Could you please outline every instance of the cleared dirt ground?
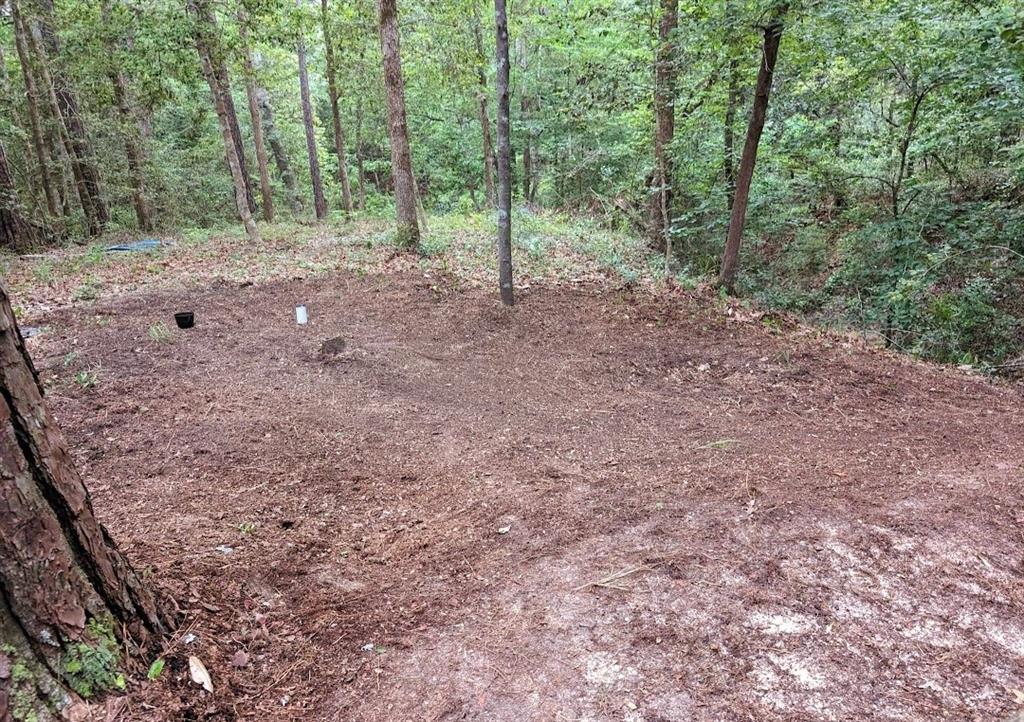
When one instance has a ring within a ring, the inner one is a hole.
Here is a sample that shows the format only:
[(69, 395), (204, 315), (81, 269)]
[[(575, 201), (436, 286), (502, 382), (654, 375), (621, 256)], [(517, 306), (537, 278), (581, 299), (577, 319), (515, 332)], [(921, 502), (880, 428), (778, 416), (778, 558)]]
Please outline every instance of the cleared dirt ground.
[[(578, 286), (534, 286), (507, 312), (483, 291), (449, 292), (410, 272), (365, 277), (337, 274), (316, 280), (143, 293), (28, 316), (48, 328), (29, 343), (102, 518), (133, 560), (175, 593), (188, 620), (167, 651), (168, 668), (157, 682), (134, 681), (118, 719), (246, 720), (999, 720), (1024, 705), (1024, 418), (1021, 389), (867, 350), (816, 333), (736, 320), (702, 299)], [(216, 691), (210, 696), (186, 680), (189, 653), (210, 667)], [(169, 314), (184, 307), (196, 309), (195, 329), (175, 330)], [(146, 330), (160, 320), (172, 326), (172, 342), (152, 340)], [(312, 325), (295, 326), (294, 303), (308, 302)], [(83, 390), (73, 376), (91, 368), (100, 382)], [(341, 353), (321, 354), (323, 339), (344, 337)]]

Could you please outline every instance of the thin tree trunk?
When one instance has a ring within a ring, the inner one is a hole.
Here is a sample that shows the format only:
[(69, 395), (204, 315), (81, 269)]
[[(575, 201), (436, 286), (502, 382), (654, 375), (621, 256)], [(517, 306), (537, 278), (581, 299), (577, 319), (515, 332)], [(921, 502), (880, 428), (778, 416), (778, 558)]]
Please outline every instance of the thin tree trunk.
[(734, 291), (739, 259), (739, 251), (746, 218), (746, 213), (760, 138), (763, 130), (783, 27), (782, 21), (788, 9), (788, 4), (782, 4), (776, 10), (775, 15), (764, 31), (763, 54), (755, 86), (755, 95), (746, 138), (737, 175), (735, 198), (730, 218), (726, 242), (719, 279), (719, 284), (730, 292)]
[[(63, 715), (76, 698), (68, 689), (88, 683), (97, 694), (115, 686), (122, 649), (136, 656), (169, 631), (175, 622), (156, 594), (143, 583), (95, 516), (88, 492), (74, 466), (67, 445), (44, 401), (42, 388), (26, 350), (6, 292), (0, 287), (0, 544), (0, 669), (8, 672), (0, 675), (0, 718), (49, 720)], [(67, 662), (99, 648), (111, 656), (106, 664), (101, 654), (93, 658), (87, 678), (77, 675)], [(18, 666), (26, 673), (10, 674)]]
[(678, 23), (678, 0), (661, 0), (661, 17), (659, 25), (659, 44), (656, 52), (655, 75), (655, 96), (654, 101), (656, 125), (654, 142), (656, 195), (652, 220), (652, 242), (655, 247), (665, 252), (667, 264), (671, 249), (672, 163), (669, 151), (674, 137), (675, 115), (675, 86), (676, 74), (673, 36)]
[(23, 207), (19, 199), (2, 140), (0, 140), (0, 248), (18, 251), (22, 251), (37, 245), (43, 238), (42, 230), (26, 217)]
[[(363, 139), (362, 135), (364, 115), (363, 104), (363, 93), (357, 94), (356, 117), (356, 158), (359, 189), (359, 210), (366, 211), (366, 179), (363, 156)], [(358, 71), (361, 82), (365, 77), (364, 52), (361, 48), (358, 64)]]
[[(118, 48), (112, 38), (108, 38), (107, 43), (109, 65), (109, 74), (113, 89), (115, 104), (119, 117), (122, 140), (124, 144), (133, 194), (133, 204), (139, 228), (144, 231), (151, 231), (153, 227), (152, 217), (146, 195), (144, 179), (144, 160), (141, 148), (141, 133), (130, 106), (127, 84), (118, 59)], [(102, 11), (104, 22), (109, 31), (113, 24), (111, 0), (103, 0)]]
[(50, 158), (49, 151), (43, 133), (43, 128), (39, 108), (39, 95), (27, 45), (25, 28), (15, 1), (12, 5), (12, 10), (16, 49), (21, 67), (25, 87), (30, 129), (41, 181), (51, 222), (58, 223), (62, 222), (62, 216), (59, 198), (49, 172)]
[(417, 220), (417, 203), (408, 135), (404, 87), (401, 65), (400, 40), (396, 0), (378, 0), (379, 31), (384, 67), (384, 81), (387, 95), (391, 161), (397, 220), (397, 246), (407, 248), (418, 248), (420, 240), (420, 231)]
[(297, 46), (301, 101), (310, 174), (314, 200), (315, 215), (318, 220), (325, 219), (327, 210), (320, 171), (309, 86), (305, 44), (301, 34)]
[(511, 173), (509, 74), (509, 43), (505, 0), (495, 0), (497, 78), (496, 82), (498, 114), (497, 126), (498, 142), (498, 219), (497, 248), (500, 292), (502, 303), (508, 307), (514, 304), (511, 247), (511, 200), (512, 196)]
[(341, 121), (339, 105), (339, 94), (336, 77), (336, 68), (333, 44), (328, 21), (328, 0), (321, 0), (321, 11), (322, 31), (324, 36), (326, 68), (329, 98), (332, 113), (333, 133), (338, 166), (338, 177), (342, 193), (342, 207), (347, 214), (353, 211), (351, 190), (347, 167), (344, 130)]
[(293, 217), (299, 217), (302, 212), (302, 206), (297, 187), (295, 176), (290, 163), (289, 157), (277, 130), (269, 95), (265, 88), (256, 85), (255, 93), (262, 117), (264, 136), (270, 148), (286, 191), (290, 209)]
[[(99, 235), (109, 221), (109, 211), (102, 196), (99, 172), (93, 161), (93, 157), (88, 135), (83, 123), (77, 100), (59, 63), (60, 48), (52, 28), (52, 4), (44, 1), (37, 5), (45, 12), (38, 25), (32, 26), (23, 16), (22, 21), (27, 32), (29, 43), (38, 60), (38, 66), (45, 88), (50, 95), (54, 110), (55, 119), (62, 128), (65, 147), (70, 162), (90, 234)], [(54, 62), (54, 71), (50, 69), (51, 56)], [(17, 4), (17, 0), (12, 0), (12, 7)]]
[(478, 6), (474, 3), (473, 10), (473, 29), (477, 59), (476, 66), (478, 81), (477, 99), (482, 135), (482, 140), (484, 167), (484, 179), (486, 203), (490, 207), (494, 207), (496, 201), (494, 179), (494, 154), (492, 142), (488, 109), (488, 96), (484, 49), (483, 44), (481, 23)]
[(270, 181), (266, 145), (264, 141), (262, 121), (256, 94), (255, 74), (247, 27), (248, 21), (244, 8), (239, 8), (238, 13), (238, 24), (242, 48), (244, 79), (259, 173), (263, 218), (268, 223), (273, 221), (273, 204), (272, 189)]
[(727, 209), (731, 213), (734, 204), (736, 188), (736, 175), (734, 149), (734, 128), (736, 108), (738, 97), (737, 72), (737, 61), (733, 58), (729, 63), (728, 93), (724, 123), (723, 142), (723, 167), (727, 197)]
[(209, 35), (212, 28), (208, 23), (212, 16), (206, 4), (206, 0), (188, 0), (188, 9), (193, 16), (194, 26), (194, 38), (203, 73), (210, 89), (222, 134), (227, 161), (234, 185), (236, 208), (251, 243), (259, 243), (261, 239), (259, 231), (253, 218), (246, 190), (246, 184), (232, 130), (225, 97), (229, 92), (220, 85), (214, 65), (210, 55), (210, 44)]

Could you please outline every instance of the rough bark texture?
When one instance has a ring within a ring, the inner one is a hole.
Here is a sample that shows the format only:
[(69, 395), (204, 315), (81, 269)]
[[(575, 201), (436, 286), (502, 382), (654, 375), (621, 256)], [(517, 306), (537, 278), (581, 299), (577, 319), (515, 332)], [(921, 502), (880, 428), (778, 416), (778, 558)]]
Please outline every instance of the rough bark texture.
[(379, 32), (383, 58), (384, 79), (388, 105), (388, 122), (392, 171), (397, 219), (397, 242), (400, 247), (418, 248), (420, 239), (420, 232), (417, 217), (417, 206), (406, 115), (404, 85), (401, 66), (400, 41), (396, 0), (378, 0)]
[(173, 622), (154, 593), (144, 585), (94, 515), (89, 495), (75, 468), (63, 438), (45, 404), (42, 389), (24, 345), (5, 291), (0, 287), (0, 643), (0, 666), (10, 670), (20, 663), (29, 675), (0, 674), (0, 717), (45, 718), (63, 708), (74, 698), (64, 690), (75, 683), (74, 671), (65, 666), (69, 652), (102, 642), (95, 635), (99, 627), (107, 630), (113, 644), (116, 634), (129, 652), (169, 631)]
[(481, 23), (477, 6), (474, 4), (473, 30), (477, 57), (476, 67), (479, 87), (477, 95), (482, 137), (485, 194), (486, 202), (489, 207), (494, 207), (496, 203), (494, 176), (495, 170), (493, 144), (491, 136), (490, 123), (488, 108), (488, 97)]
[(509, 43), (505, 0), (495, 0), (497, 79), (496, 77), (498, 116), (497, 126), (498, 142), (498, 229), (497, 248), (500, 292), (502, 303), (510, 307), (514, 302), (511, 248), (511, 200), (512, 196), (511, 171), (509, 73)]
[[(127, 83), (118, 61), (118, 48), (113, 39), (108, 36), (107, 45), (110, 65), (109, 70), (120, 126), (120, 132), (125, 149), (132, 191), (133, 206), (135, 211), (139, 228), (150, 232), (153, 228), (152, 216), (146, 194), (144, 175), (144, 159), (141, 147), (141, 132), (131, 107)], [(105, 23), (109, 28), (113, 24), (111, 0), (104, 0), (102, 4), (102, 12)]]
[(655, 75), (655, 96), (654, 100), (656, 125), (654, 142), (655, 158), (655, 197), (652, 206), (651, 240), (654, 247), (670, 254), (670, 244), (672, 196), (672, 163), (669, 151), (674, 136), (675, 120), (675, 93), (676, 77), (674, 45), (672, 38), (678, 23), (678, 0), (661, 0), (661, 16), (659, 26), (659, 44), (656, 52)]
[(39, 95), (28, 49), (25, 29), (16, 2), (12, 4), (12, 11), (16, 50), (22, 70), (22, 75), (26, 90), (27, 109), (32, 140), (38, 166), (40, 181), (42, 185), (50, 218), (55, 221), (60, 219), (62, 215), (60, 201), (49, 171), (50, 158), (49, 149), (43, 133), (43, 127), (39, 107)]
[(327, 208), (323, 188), (318, 157), (309, 86), (305, 44), (301, 35), (297, 45), (298, 64), (301, 99), (307, 151), (316, 218), (320, 221), (326, 217)]
[(269, 145), (281, 178), (286, 190), (290, 209), (294, 218), (302, 213), (302, 204), (299, 196), (294, 173), (291, 166), (289, 157), (278, 132), (274, 121), (273, 108), (268, 91), (264, 87), (256, 86), (255, 92), (262, 118), (264, 135)]
[[(109, 211), (102, 196), (100, 175), (92, 156), (91, 144), (80, 113), (77, 99), (66, 76), (59, 64), (60, 49), (57, 37), (52, 28), (53, 6), (46, 0), (37, 4), (43, 15), (35, 26), (23, 19), (28, 30), (29, 41), (38, 61), (38, 67), (44, 84), (52, 97), (55, 119), (63, 126), (65, 146), (75, 180), (90, 234), (96, 235), (102, 232), (109, 220)], [(55, 63), (51, 71), (51, 57)], [(12, 7), (17, 4), (17, 0), (12, 0)]]
[(209, 86), (222, 134), (227, 162), (232, 177), (237, 211), (245, 229), (250, 242), (259, 243), (261, 238), (252, 214), (246, 189), (245, 179), (240, 162), (225, 98), (228, 90), (220, 85), (211, 55), (209, 35), (211, 28), (208, 23), (211, 16), (205, 4), (206, 0), (189, 0), (187, 7), (194, 21), (193, 34), (203, 74)]
[(350, 214), (353, 209), (351, 190), (347, 167), (344, 129), (341, 121), (339, 103), (339, 93), (336, 76), (336, 67), (333, 44), (328, 21), (328, 0), (321, 0), (321, 18), (325, 47), (325, 58), (329, 97), (332, 114), (333, 135), (338, 166), (338, 179), (341, 187), (342, 199), (342, 206), (345, 212)]
[(755, 87), (755, 94), (745, 142), (737, 175), (735, 197), (730, 218), (726, 242), (718, 284), (733, 292), (738, 268), (739, 253), (746, 213), (759, 143), (765, 122), (773, 76), (783, 29), (782, 20), (789, 7), (784, 4), (777, 8), (772, 20), (764, 30), (763, 52)]
[(27, 218), (18, 197), (2, 140), (0, 140), (0, 248), (19, 251), (25, 250), (37, 244), (43, 237), (38, 227)]
[(239, 29), (242, 47), (245, 86), (259, 173), (263, 216), (265, 221), (272, 222), (274, 213), (272, 191), (269, 175), (268, 160), (265, 141), (263, 135), (263, 127), (259, 105), (257, 98), (254, 69), (251, 49), (248, 42), (247, 19), (244, 10), (240, 9), (238, 15)]

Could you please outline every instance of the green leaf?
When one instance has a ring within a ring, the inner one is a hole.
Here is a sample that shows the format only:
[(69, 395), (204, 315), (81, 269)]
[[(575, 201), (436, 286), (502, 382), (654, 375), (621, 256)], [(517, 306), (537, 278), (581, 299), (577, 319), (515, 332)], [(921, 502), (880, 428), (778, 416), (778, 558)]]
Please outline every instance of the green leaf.
[[(157, 658), (151, 665), (148, 671), (147, 676), (149, 680), (156, 680), (163, 671), (165, 662), (162, 658)], [(123, 685), (123, 678), (122, 683)]]

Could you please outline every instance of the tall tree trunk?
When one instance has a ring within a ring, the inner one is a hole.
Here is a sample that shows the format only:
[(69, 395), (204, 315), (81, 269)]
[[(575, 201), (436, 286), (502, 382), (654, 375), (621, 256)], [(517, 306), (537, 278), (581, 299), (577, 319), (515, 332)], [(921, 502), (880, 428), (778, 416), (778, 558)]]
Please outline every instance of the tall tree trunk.
[(654, 101), (656, 125), (654, 142), (656, 194), (652, 206), (652, 242), (654, 247), (664, 251), (666, 255), (666, 265), (671, 254), (672, 164), (669, 151), (674, 137), (676, 68), (673, 37), (678, 21), (678, 0), (661, 0), (661, 16), (659, 26), (659, 44), (656, 52), (655, 75), (655, 96)]
[(484, 167), (485, 198), (488, 206), (494, 207), (496, 201), (494, 179), (494, 156), (488, 109), (488, 95), (481, 22), (478, 7), (474, 2), (473, 9), (473, 29), (477, 59), (476, 66), (478, 81), (478, 88), (477, 97), (482, 136), (482, 140)]
[(387, 97), (391, 160), (397, 220), (397, 246), (407, 248), (419, 248), (420, 232), (417, 217), (417, 202), (408, 135), (404, 87), (401, 64), (400, 40), (396, 0), (378, 0), (379, 33), (383, 59), (384, 79)]
[(509, 69), (509, 41), (505, 0), (495, 0), (497, 78), (496, 82), (498, 115), (497, 125), (498, 143), (498, 219), (497, 248), (500, 292), (502, 303), (510, 307), (514, 302), (511, 248), (511, 202), (512, 196), (510, 128)]
[[(144, 160), (141, 148), (141, 132), (131, 107), (128, 95), (127, 83), (121, 68), (118, 56), (119, 50), (113, 37), (107, 36), (107, 46), (109, 66), (108, 72), (112, 84), (115, 103), (119, 118), (122, 141), (125, 147), (126, 156), (132, 188), (133, 204), (139, 228), (144, 231), (151, 231), (153, 227), (152, 217), (146, 195), (144, 177)], [(103, 0), (101, 9), (104, 23), (109, 33), (113, 25), (113, 18), (111, 0)]]
[(32, 247), (44, 238), (40, 228), (27, 218), (19, 199), (2, 140), (0, 140), (0, 247), (10, 250), (21, 251)]
[(784, 3), (778, 6), (770, 23), (764, 30), (763, 52), (755, 87), (755, 95), (744, 146), (737, 175), (735, 197), (731, 213), (719, 279), (719, 284), (731, 293), (735, 290), (735, 282), (738, 269), (740, 246), (745, 223), (750, 191), (759, 144), (765, 122), (773, 77), (783, 29), (783, 20), (789, 5)]
[[(363, 158), (363, 139), (362, 135), (364, 115), (363, 102), (363, 93), (358, 93), (356, 101), (356, 158), (359, 189), (359, 210), (366, 211), (366, 177)], [(361, 80), (365, 77), (364, 73), (363, 50), (359, 54), (358, 71)]]
[[(53, 3), (45, 1), (36, 4), (44, 13), (35, 27), (23, 17), (22, 21), (27, 31), (30, 46), (38, 59), (38, 67), (46, 90), (51, 95), (55, 119), (63, 128), (65, 147), (70, 162), (90, 234), (95, 235), (100, 234), (109, 221), (109, 211), (102, 196), (100, 174), (94, 162), (90, 141), (81, 116), (78, 102), (59, 60), (60, 50), (57, 37), (52, 28)], [(12, 11), (18, 0), (11, 0)], [(54, 63), (51, 71), (51, 57)]]
[(225, 97), (229, 91), (220, 85), (211, 55), (211, 42), (209, 38), (212, 28), (209, 24), (212, 15), (206, 5), (207, 0), (188, 0), (187, 8), (192, 16), (194, 38), (203, 74), (209, 86), (222, 134), (227, 162), (232, 177), (237, 211), (251, 243), (259, 243), (261, 239), (259, 231), (253, 218), (246, 190), (246, 184), (233, 134)]
[[(69, 450), (44, 401), (41, 386), (18, 329), (6, 292), (0, 287), (0, 671), (0, 719), (52, 719), (64, 713), (77, 697), (68, 690), (89, 684), (96, 694), (115, 686), (122, 648), (134, 655), (169, 631), (174, 621), (157, 597), (140, 579), (95, 516), (88, 492), (73, 464)], [(92, 656), (88, 680), (76, 674), (67, 661)], [(10, 673), (19, 666), (23, 674)], [(99, 647), (106, 655), (91, 652)]]
[(252, 128), (260, 181), (263, 219), (268, 223), (273, 221), (273, 203), (272, 190), (269, 176), (268, 159), (263, 133), (263, 127), (259, 105), (257, 100), (254, 68), (251, 49), (248, 38), (248, 20), (243, 7), (238, 10), (238, 23), (242, 48), (245, 87)]
[(328, 20), (328, 0), (321, 0), (321, 18), (325, 47), (326, 72), (328, 83), (328, 90), (332, 116), (334, 141), (338, 166), (338, 178), (341, 186), (343, 210), (348, 214), (353, 211), (351, 190), (347, 167), (344, 130), (341, 121), (339, 103), (339, 94), (336, 77), (336, 67), (333, 43)]
[(284, 183), (292, 216), (297, 218), (302, 212), (302, 206), (294, 173), (292, 169), (288, 155), (276, 126), (269, 94), (265, 88), (256, 85), (255, 94), (262, 118), (264, 135), (269, 145), (283, 183)]
[(51, 222), (60, 223), (62, 218), (60, 202), (56, 188), (51, 179), (49, 168), (51, 161), (49, 151), (43, 132), (43, 127), (39, 107), (39, 95), (27, 45), (25, 28), (15, 1), (12, 5), (12, 10), (16, 49), (21, 67), (26, 93), (27, 109), (31, 134), (41, 181)]
[(297, 46), (301, 101), (310, 174), (313, 193), (316, 218), (320, 220), (325, 219), (327, 210), (320, 171), (309, 86), (305, 44), (301, 34)]

